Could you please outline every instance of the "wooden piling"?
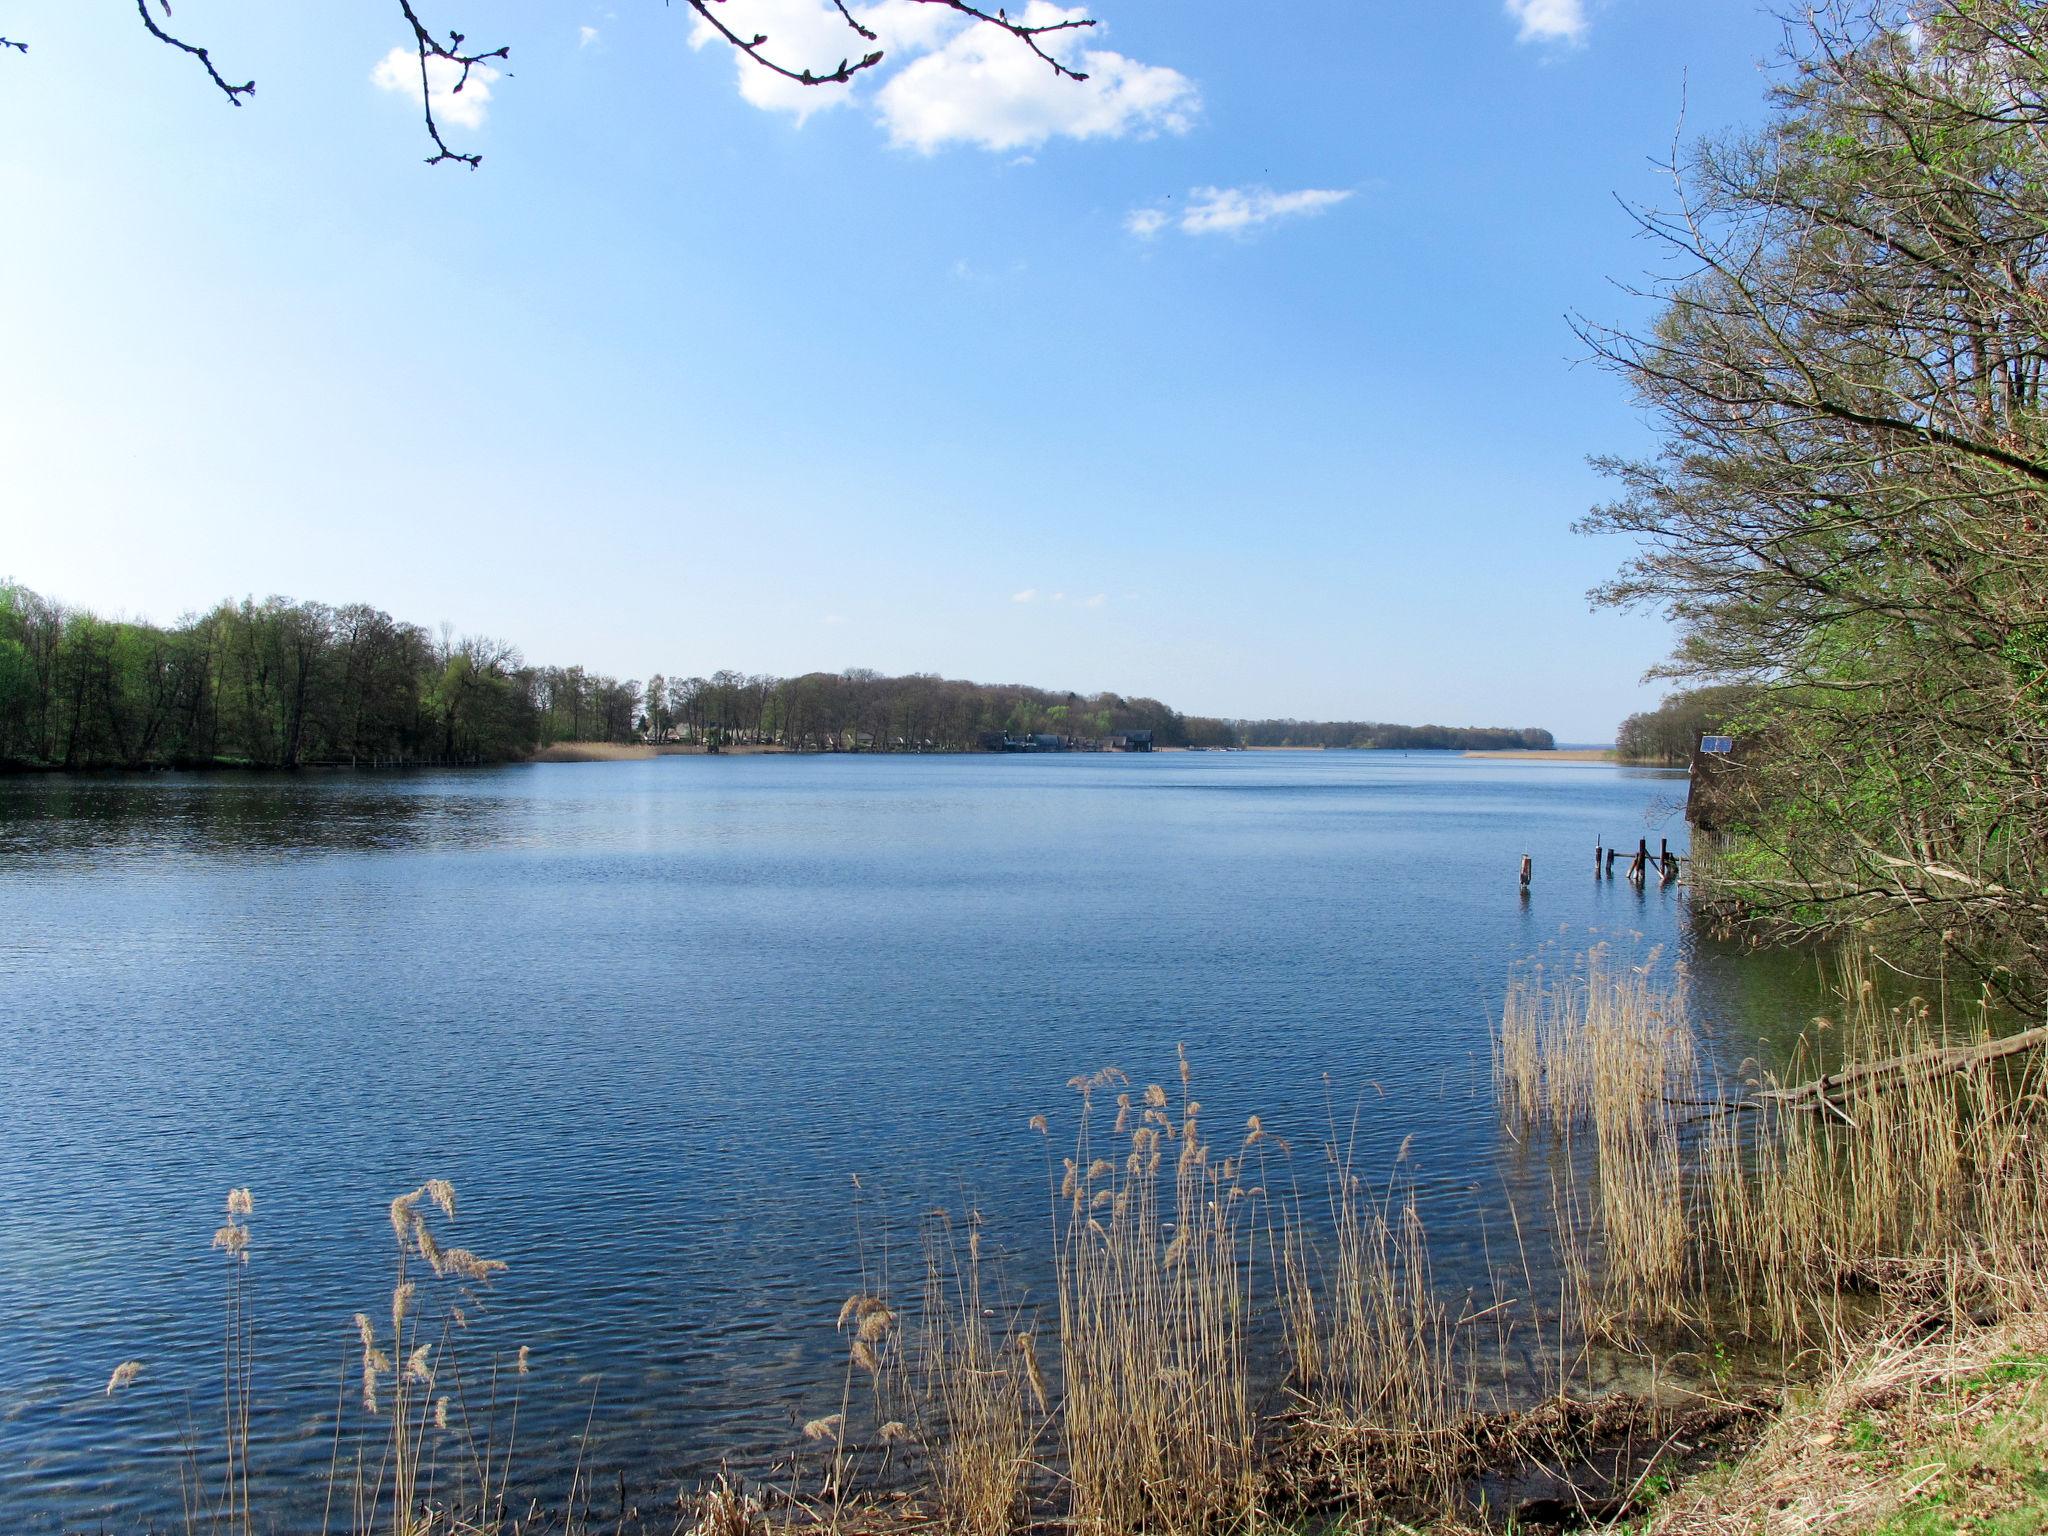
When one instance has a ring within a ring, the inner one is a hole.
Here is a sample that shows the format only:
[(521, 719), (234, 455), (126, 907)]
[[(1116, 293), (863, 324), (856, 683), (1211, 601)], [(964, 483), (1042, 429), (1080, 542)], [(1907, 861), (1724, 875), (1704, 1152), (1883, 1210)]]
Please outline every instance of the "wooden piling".
[(1596, 841), (1595, 860), (1595, 871), (1596, 879), (1600, 877), (1602, 873), (1604, 849), (1603, 843)]
[(1520, 868), (1520, 886), (1526, 890), (1531, 884), (1533, 871), (1532, 857), (1526, 853), (1522, 856)]
[(1639, 838), (1639, 845), (1629, 864), (1626, 877), (1630, 882), (1640, 885), (1645, 881), (1648, 857), (1647, 838)]

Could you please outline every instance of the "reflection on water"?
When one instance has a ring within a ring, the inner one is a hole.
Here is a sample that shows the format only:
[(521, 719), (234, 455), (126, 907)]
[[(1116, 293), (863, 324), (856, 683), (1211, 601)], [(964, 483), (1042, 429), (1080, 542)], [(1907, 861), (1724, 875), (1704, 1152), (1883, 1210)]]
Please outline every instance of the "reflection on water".
[[(1592, 879), (1594, 842), (1681, 836), (1682, 778), (1658, 772), (1411, 755), (1278, 753), (1118, 758), (677, 758), (399, 777), (24, 779), (0, 784), (0, 1507), (28, 1529), (176, 1514), (176, 1446), (216, 1367), (222, 1259), (206, 1248), (229, 1186), (254, 1186), (258, 1471), (326, 1466), (326, 1427), (358, 1312), (388, 1294), (389, 1197), (439, 1173), (461, 1191), (460, 1240), (511, 1263), (477, 1335), (534, 1354), (519, 1425), (521, 1475), (544, 1497), (560, 1493), (593, 1400), (596, 1428), (586, 1464), (650, 1485), (789, 1450), (793, 1424), (834, 1407), (841, 1348), (831, 1318), (859, 1272), (851, 1221), (857, 1173), (869, 1253), (913, 1281), (917, 1213), (934, 1204), (979, 1205), (1019, 1290), (1043, 1288), (1044, 1162), (1025, 1122), (1041, 1110), (1071, 1128), (1070, 1074), (1108, 1063), (1163, 1079), (1185, 1041), (1211, 1124), (1263, 1121), (1307, 1148), (1336, 1116), (1370, 1168), (1410, 1136), (1447, 1287), (1480, 1284), (1488, 1235), (1477, 1213), (1548, 1177), (1504, 1147), (1487, 1104), (1487, 1025), (1513, 959), (1599, 939), (1686, 956), (1715, 1049), (1732, 1063), (1811, 1010), (1808, 965), (1730, 958), (1689, 934), (1681, 892)], [(102, 1393), (111, 1366), (136, 1357), (147, 1369), (121, 1398)], [(1526, 901), (1515, 884), (1524, 851), (1537, 871)]]

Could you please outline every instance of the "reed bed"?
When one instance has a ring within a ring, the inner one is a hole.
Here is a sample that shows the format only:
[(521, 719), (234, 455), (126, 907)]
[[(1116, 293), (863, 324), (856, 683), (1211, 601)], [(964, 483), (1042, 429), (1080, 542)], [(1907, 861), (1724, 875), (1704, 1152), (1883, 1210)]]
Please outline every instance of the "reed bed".
[[(922, 1299), (923, 1348), (919, 1360), (917, 1436), (929, 1453), (933, 1497), (952, 1528), (972, 1536), (996, 1536), (1019, 1525), (1027, 1512), (1027, 1490), (1049, 1401), (1034, 1336), (988, 1274), (982, 1251), (982, 1224), (978, 1213), (968, 1213), (964, 1235), (947, 1212), (928, 1217), (924, 1234), (925, 1278)], [(889, 1444), (907, 1436), (901, 1420), (883, 1419), (878, 1435)], [(870, 1312), (860, 1331), (867, 1333), (880, 1313)]]
[(1589, 1331), (1619, 1338), (1635, 1330), (1716, 1327), (1798, 1348), (1829, 1344), (1872, 1296), (1961, 1274), (2001, 1286), (2011, 1303), (2037, 1304), (2041, 1256), (2048, 1254), (2041, 1065), (2033, 1059), (1946, 1070), (1944, 1048), (1989, 1037), (1994, 1021), (1986, 1000), (1955, 1018), (1922, 997), (1889, 1004), (1860, 954), (1839, 956), (1831, 983), (1835, 1011), (1812, 1021), (1780, 1074), (1746, 1065), (1740, 1090), (1705, 1081), (1682, 977), (1659, 987), (1647, 966), (1615, 969), (1598, 950), (1570, 972), (1518, 976), (1494, 1039), (1494, 1081), (1503, 1116), (1518, 1135), (1550, 1137), (1569, 1156), (1576, 1137), (1591, 1140), (1592, 1195), (1568, 1177), (1557, 1184), (1560, 1268), (1577, 1279), (1576, 1309)]
[(1703, 1225), (1722, 1284), (1775, 1335), (1805, 1342), (1839, 1326), (1842, 1300), (1876, 1292), (1937, 1288), (1960, 1305), (1960, 1291), (1992, 1287), (2003, 1305), (2040, 1306), (2044, 1300), (2042, 1261), (2048, 1250), (2048, 1169), (2041, 1063), (2033, 1058), (1954, 1071), (1940, 1068), (1940, 1051), (1958, 1039), (1988, 1039), (1992, 1021), (1987, 1003), (1954, 1020), (1920, 997), (1889, 1005), (1860, 959), (1843, 961), (1836, 1017), (1819, 1019), (1787, 1075), (1840, 1085), (1818, 1094), (1792, 1098), (1777, 1080), (1764, 1080), (1748, 1125), (1719, 1123), (1711, 1139)]
[(1248, 1359), (1248, 1331), (1258, 1234), (1271, 1209), (1263, 1187), (1249, 1178), (1246, 1155), (1259, 1145), (1259, 1127), (1248, 1127), (1238, 1150), (1218, 1155), (1203, 1132), (1186, 1055), (1181, 1055), (1177, 1103), (1161, 1083), (1116, 1093), (1114, 1123), (1098, 1141), (1098, 1095), (1124, 1082), (1113, 1069), (1074, 1082), (1082, 1103), (1075, 1155), (1064, 1160), (1055, 1264), (1063, 1407), (1060, 1425), (1072, 1523), (1081, 1530), (1198, 1532), (1243, 1524), (1258, 1506), (1257, 1435)]
[[(728, 1536), (871, 1524), (879, 1495), (909, 1495), (927, 1519), (964, 1536), (999, 1536), (1049, 1522), (1086, 1536), (1228, 1536), (1335, 1511), (1357, 1523), (1470, 1517), (1470, 1479), (1489, 1459), (1637, 1416), (1584, 1401), (1597, 1351), (1634, 1351), (1670, 1379), (1699, 1364), (1705, 1339), (1741, 1335), (1806, 1360), (1838, 1360), (1883, 1307), (1933, 1319), (2048, 1312), (2048, 1147), (2040, 1069), (2032, 1062), (1947, 1071), (1937, 1049), (1991, 1028), (1988, 1009), (1950, 1013), (1919, 998), (1893, 1005), (1857, 959), (1844, 961), (1834, 1006), (1779, 1080), (1747, 1069), (1734, 1089), (1709, 1078), (1682, 971), (1619, 963), (1603, 948), (1570, 965), (1515, 975), (1493, 1040), (1492, 1093), (1507, 1136), (1552, 1155), (1551, 1250), (1530, 1256), (1521, 1215), (1511, 1211), (1520, 1283), (1452, 1302), (1435, 1277), (1426, 1206), (1407, 1142), (1387, 1167), (1367, 1167), (1336, 1117), (1300, 1154), (1258, 1118), (1212, 1133), (1183, 1052), (1167, 1082), (1136, 1083), (1114, 1068), (1075, 1078), (1070, 1129), (1056, 1146), (1051, 1118), (1031, 1120), (1047, 1163), (1050, 1287), (1041, 1297), (1010, 1292), (978, 1211), (925, 1215), (919, 1283), (898, 1296), (855, 1225), (862, 1281), (831, 1319), (845, 1356), (838, 1397), (805, 1423), (784, 1482), (760, 1489), (724, 1475), (638, 1526)], [(363, 1536), (455, 1536), (537, 1529), (507, 1504), (526, 1358), (471, 1343), (503, 1266), (454, 1245), (455, 1190), (434, 1179), (390, 1202), (394, 1265), (387, 1304), (356, 1316), (349, 1388), (336, 1414), (327, 1529)], [(236, 1190), (216, 1242), (228, 1263), (219, 1455), (188, 1466), (187, 1530), (211, 1535), (266, 1524), (250, 1493), (251, 1194)], [(580, 1467), (547, 1530), (591, 1530), (589, 1479)], [(123, 1361), (105, 1387), (118, 1396), (148, 1365)], [(1538, 1273), (1556, 1276), (1555, 1305), (1538, 1305)]]
[[(433, 1179), (389, 1203), (396, 1253), (388, 1306), (354, 1315), (351, 1334), (354, 1392), (345, 1373), (333, 1415), (321, 1532), (356, 1536), (452, 1536), (507, 1528), (506, 1497), (517, 1420), (518, 1382), (530, 1368), (527, 1348), (491, 1366), (481, 1382), (464, 1373), (460, 1341), (488, 1305), (487, 1287), (507, 1266), (445, 1241), (456, 1212), (456, 1190), (445, 1180)], [(225, 1259), (223, 1361), (218, 1431), (206, 1441), (194, 1430), (180, 1469), (187, 1536), (218, 1536), (276, 1528), (277, 1516), (259, 1508), (251, 1493), (251, 1430), (257, 1331), (252, 1289), (255, 1195), (239, 1187), (226, 1196), (226, 1220), (212, 1240)], [(105, 1390), (113, 1397), (143, 1375), (147, 1362), (130, 1360), (117, 1367)]]
[(1639, 965), (1617, 964), (1607, 946), (1597, 946), (1567, 971), (1533, 966), (1512, 978), (1491, 1052), (1496, 1098), (1513, 1131), (1523, 1135), (1547, 1132), (1559, 1139), (1569, 1170), (1576, 1142), (1590, 1140), (1595, 1179), (1593, 1212), (1568, 1171), (1558, 1186), (1557, 1230), (1564, 1235), (1562, 1268), (1574, 1284), (1573, 1309), (1587, 1331), (1614, 1337), (1630, 1326), (1679, 1324), (1693, 1316), (1693, 1228), (1684, 1163), (1684, 1120), (1702, 1100), (1702, 1075), (1683, 968), (1659, 982), (1656, 950)]
[(1359, 1515), (1369, 1514), (1391, 1494), (1449, 1505), (1463, 1461), (1465, 1425), (1479, 1411), (1475, 1377), (1460, 1374), (1454, 1327), (1434, 1285), (1426, 1232), (1413, 1187), (1398, 1168), (1384, 1185), (1368, 1186), (1350, 1151), (1326, 1145), (1327, 1240), (1320, 1255), (1307, 1223), (1297, 1223), (1283, 1247), (1287, 1261), (1279, 1291), (1292, 1353), (1291, 1389), (1299, 1405), (1292, 1422), (1295, 1456), (1308, 1462), (1321, 1489)]

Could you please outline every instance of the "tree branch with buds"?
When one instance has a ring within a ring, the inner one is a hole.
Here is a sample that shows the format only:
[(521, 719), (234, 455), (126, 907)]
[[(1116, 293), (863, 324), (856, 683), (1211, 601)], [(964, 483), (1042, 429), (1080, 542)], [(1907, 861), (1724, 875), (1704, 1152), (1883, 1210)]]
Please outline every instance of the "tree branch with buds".
[[(847, 0), (829, 1), (863, 48), (832, 63), (777, 58), (769, 35), (730, 25), (719, 12), (728, 0), (684, 0), (690, 10), (719, 37), (758, 66), (782, 78), (807, 86), (846, 85), (884, 60), (879, 34), (858, 16)], [(412, 0), (398, 0), (401, 16), (411, 32), (418, 63), (423, 120), (433, 151), (425, 160), (429, 166), (452, 162), (476, 169), (482, 156), (450, 147), (435, 113), (435, 61), (452, 67), (457, 77), (442, 95), (461, 94), (474, 72), (492, 61), (509, 61), (509, 45), (467, 51), (465, 33), (451, 29), (437, 33), (418, 13)], [(1089, 75), (1066, 64), (1052, 52), (1048, 41), (1060, 34), (1084, 31), (1098, 25), (1092, 18), (1070, 17), (1035, 23), (1012, 18), (1004, 7), (986, 11), (968, 0), (914, 0), (918, 4), (935, 5), (1010, 36), (1049, 66), (1056, 77), (1080, 84)], [(170, 33), (152, 12), (153, 4), (166, 24), (172, 17), (170, 0), (135, 0), (143, 26), (156, 40), (197, 60), (213, 84), (233, 106), (241, 106), (255, 91), (254, 80), (234, 84), (215, 64), (208, 49)], [(0, 35), (0, 49), (28, 53), (28, 44)]]

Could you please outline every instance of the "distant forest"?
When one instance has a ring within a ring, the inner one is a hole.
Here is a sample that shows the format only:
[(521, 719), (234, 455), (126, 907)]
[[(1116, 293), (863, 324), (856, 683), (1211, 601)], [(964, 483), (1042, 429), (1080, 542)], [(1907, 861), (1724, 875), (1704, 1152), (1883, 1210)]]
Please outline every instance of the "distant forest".
[(1249, 747), (1299, 747), (1425, 750), (1550, 750), (1556, 745), (1551, 731), (1538, 728), (1415, 726), (1369, 722), (1313, 722), (1281, 719), (1233, 722), (1234, 744)]
[(107, 619), (48, 600), (18, 585), (0, 584), (0, 765), (73, 768), (232, 765), (266, 767), (478, 764), (518, 759), (554, 742), (573, 741), (778, 745), (793, 750), (979, 751), (1010, 737), (1045, 733), (1080, 747), (1147, 730), (1161, 747), (1289, 746), (1450, 748), (1551, 747), (1549, 731), (1282, 721), (1236, 722), (1183, 715), (1157, 700), (947, 680), (928, 673), (889, 678), (865, 669), (784, 678), (736, 673), (624, 680), (569, 667), (530, 666), (508, 642), (427, 630), (361, 604), (338, 607), (279, 598), (226, 604), (167, 626)]

